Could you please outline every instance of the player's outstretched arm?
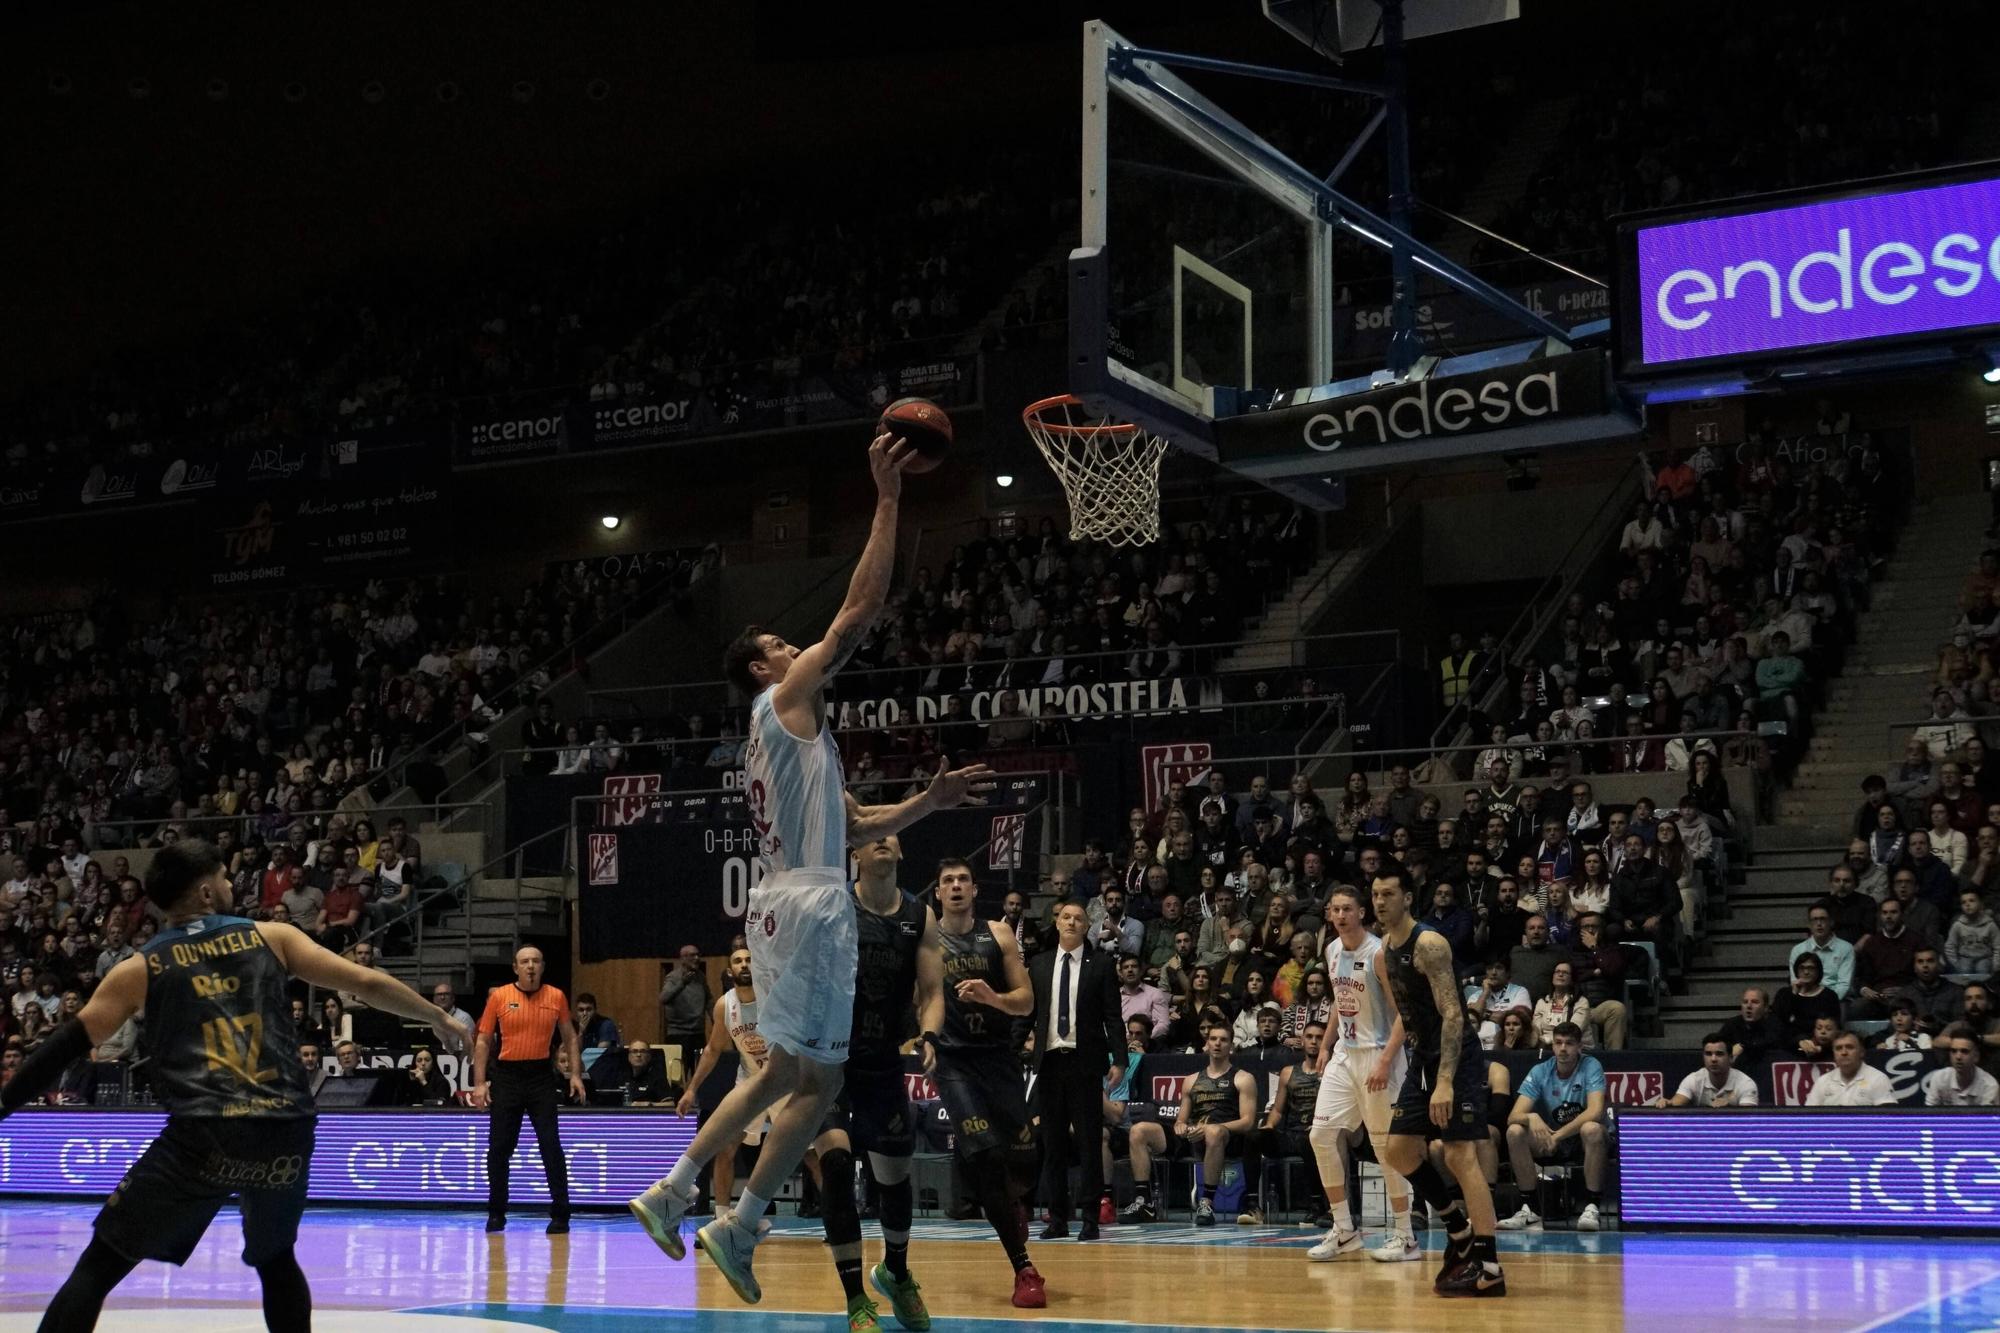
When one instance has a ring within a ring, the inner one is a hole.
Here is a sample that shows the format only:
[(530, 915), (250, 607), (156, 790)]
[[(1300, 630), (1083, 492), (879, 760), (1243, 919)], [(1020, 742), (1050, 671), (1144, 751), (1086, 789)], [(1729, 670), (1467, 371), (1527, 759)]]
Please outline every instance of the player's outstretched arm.
[(351, 993), (371, 1008), (430, 1025), (442, 1040), (469, 1049), (475, 1038), (471, 1028), (386, 972), (365, 968), (318, 945), (293, 925), (265, 921), (256, 927), (289, 973), (314, 985)]
[(939, 771), (924, 792), (892, 805), (862, 806), (849, 794), (846, 798), (848, 814), (848, 840), (851, 846), (860, 846), (898, 832), (933, 812), (966, 804), (984, 804), (984, 793), (992, 790), (995, 775), (986, 765), (976, 764), (955, 770), (950, 769), (948, 757), (940, 755)]
[(902, 473), (917, 452), (901, 438), (882, 434), (875, 437), (867, 457), (879, 493), (868, 538), (851, 577), (846, 599), (822, 639), (801, 652), (781, 681), (773, 687), (773, 704), (782, 713), (806, 706), (853, 655), (884, 607), (893, 572)]

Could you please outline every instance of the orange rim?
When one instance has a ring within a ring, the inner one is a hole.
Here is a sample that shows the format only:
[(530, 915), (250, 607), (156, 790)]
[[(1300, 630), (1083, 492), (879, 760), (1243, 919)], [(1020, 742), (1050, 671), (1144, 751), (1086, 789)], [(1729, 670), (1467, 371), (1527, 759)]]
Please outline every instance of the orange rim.
[(1041, 414), (1058, 408), (1083, 407), (1082, 401), (1073, 394), (1060, 394), (1030, 403), (1022, 412), (1023, 422), (1032, 429), (1039, 429), (1055, 434), (1083, 434), (1109, 431), (1138, 433), (1139, 426), (1129, 422), (1101, 422), (1090, 425), (1079, 425), (1064, 421), (1046, 420)]

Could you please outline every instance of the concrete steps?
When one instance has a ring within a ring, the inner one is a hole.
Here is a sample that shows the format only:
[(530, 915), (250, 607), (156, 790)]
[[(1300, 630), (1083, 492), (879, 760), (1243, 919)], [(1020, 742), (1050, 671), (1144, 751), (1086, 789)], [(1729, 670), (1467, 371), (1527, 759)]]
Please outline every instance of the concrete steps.
[(1267, 671), (1291, 666), (1295, 664), (1296, 644), (1305, 626), (1373, 553), (1373, 542), (1328, 554), (1290, 581), (1282, 595), (1272, 602), (1264, 615), (1245, 630), (1245, 642), (1219, 665), (1221, 670)]

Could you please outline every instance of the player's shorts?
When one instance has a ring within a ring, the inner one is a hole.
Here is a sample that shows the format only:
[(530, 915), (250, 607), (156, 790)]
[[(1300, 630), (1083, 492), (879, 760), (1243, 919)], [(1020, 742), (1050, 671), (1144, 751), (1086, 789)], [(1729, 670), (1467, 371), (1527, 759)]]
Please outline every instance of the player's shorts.
[(99, 1240), (127, 1259), (185, 1264), (221, 1206), (233, 1196), (240, 1196), (244, 1238), (243, 1261), (252, 1268), (280, 1257), (293, 1247), (306, 1203), (316, 1123), (311, 1117), (223, 1119), (173, 1116), (160, 1135), (131, 1166), (98, 1215), (94, 1226)]
[(1490, 1093), (1487, 1081), (1486, 1056), (1477, 1046), (1468, 1046), (1462, 1053), (1453, 1082), (1453, 1100), (1450, 1116), (1442, 1129), (1430, 1119), (1430, 1098), (1438, 1077), (1438, 1054), (1424, 1053), (1412, 1063), (1402, 1082), (1401, 1092), (1394, 1105), (1389, 1133), (1450, 1141), (1484, 1141), (1487, 1135)]
[(1313, 1127), (1331, 1125), (1340, 1130), (1353, 1130), (1365, 1126), (1371, 1135), (1388, 1134), (1396, 1102), (1408, 1077), (1408, 1050), (1397, 1050), (1392, 1061), (1387, 1086), (1380, 1092), (1368, 1090), (1367, 1079), (1380, 1055), (1375, 1050), (1351, 1050), (1341, 1046), (1323, 1071), (1314, 1110)]
[(1022, 1069), (1010, 1051), (998, 1048), (947, 1048), (939, 1052), (933, 1077), (950, 1118), (957, 1153), (962, 1159), (999, 1148), (1032, 1157), (1035, 1151)]
[(846, 1134), (854, 1153), (868, 1152), (891, 1158), (909, 1157), (914, 1153), (916, 1128), (903, 1072), (899, 1069), (864, 1069), (849, 1065), (839, 1095), (821, 1123), (820, 1133), (838, 1130)]
[(759, 1000), (758, 1031), (766, 1045), (821, 1064), (844, 1063), (850, 1040), (858, 947), (857, 927), (844, 869), (793, 869), (769, 875), (750, 890), (745, 928)]

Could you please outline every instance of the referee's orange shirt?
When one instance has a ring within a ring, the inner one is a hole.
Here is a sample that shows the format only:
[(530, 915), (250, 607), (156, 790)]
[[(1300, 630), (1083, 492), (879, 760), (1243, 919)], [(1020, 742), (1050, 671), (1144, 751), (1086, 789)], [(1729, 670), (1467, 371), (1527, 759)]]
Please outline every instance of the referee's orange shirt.
[(510, 983), (491, 990), (477, 1029), (484, 1034), (499, 1033), (499, 1059), (505, 1061), (550, 1059), (555, 1029), (568, 1012), (568, 1003), (561, 989), (544, 983), (531, 994), (524, 993), (514, 984)]

